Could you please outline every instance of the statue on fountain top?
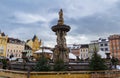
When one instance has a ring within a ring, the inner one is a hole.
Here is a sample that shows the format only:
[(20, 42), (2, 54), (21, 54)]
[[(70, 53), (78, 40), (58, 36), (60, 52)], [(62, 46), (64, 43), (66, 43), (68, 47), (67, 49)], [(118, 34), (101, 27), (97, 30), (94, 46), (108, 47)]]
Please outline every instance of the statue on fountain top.
[(62, 9), (60, 9), (59, 14), (58, 26), (59, 25), (63, 25), (64, 24), (63, 13)]

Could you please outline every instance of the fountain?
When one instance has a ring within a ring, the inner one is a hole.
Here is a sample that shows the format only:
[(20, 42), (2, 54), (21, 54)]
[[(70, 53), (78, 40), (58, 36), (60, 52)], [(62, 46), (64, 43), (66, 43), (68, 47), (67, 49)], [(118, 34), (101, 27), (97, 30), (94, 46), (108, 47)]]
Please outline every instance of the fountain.
[(57, 45), (55, 47), (53, 51), (53, 60), (54, 62), (58, 60), (63, 60), (63, 62), (69, 62), (69, 49), (68, 49), (66, 44), (66, 40), (65, 36), (66, 36), (68, 31), (70, 31), (70, 26), (64, 24), (63, 12), (61, 8), (59, 14), (59, 19), (57, 25), (52, 26), (52, 28), (51, 28), (53, 32), (55, 32), (57, 36), (56, 42), (57, 40)]

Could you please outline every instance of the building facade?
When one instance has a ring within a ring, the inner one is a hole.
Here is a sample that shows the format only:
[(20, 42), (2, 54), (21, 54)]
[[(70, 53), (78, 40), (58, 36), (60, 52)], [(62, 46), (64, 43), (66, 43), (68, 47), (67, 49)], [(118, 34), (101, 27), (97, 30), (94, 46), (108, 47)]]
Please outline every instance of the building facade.
[(26, 53), (26, 57), (28, 57), (28, 58), (32, 56), (32, 48), (27, 45), (25, 45), (24, 53), (25, 51)]
[(9, 57), (12, 56), (16, 58), (22, 58), (22, 52), (24, 51), (24, 47), (25, 45), (24, 41), (18, 40), (20, 39), (8, 38), (7, 45), (7, 49), (6, 54), (7, 52), (6, 56), (7, 58), (11, 58)]
[(109, 42), (109, 40), (107, 39), (100, 38), (97, 40), (91, 41), (91, 43), (89, 45), (89, 58), (91, 58), (93, 53), (94, 53), (96, 47), (96, 51), (99, 52), (104, 52), (106, 55), (106, 53), (110, 53)]
[(79, 59), (83, 59), (84, 60), (88, 58), (89, 47), (88, 44), (72, 44), (67, 46), (70, 48), (70, 52), (76, 56), (77, 57), (79, 57)]
[(5, 32), (1, 33), (0, 31), (0, 56), (4, 56), (5, 58), (6, 54), (7, 42), (8, 36), (3, 33)]
[(80, 59), (86, 60), (84, 59), (88, 59), (88, 55), (89, 49), (88, 44), (81, 44), (80, 51), (80, 57), (79, 55)]
[(69, 44), (67, 45), (70, 50), (70, 52), (76, 56), (77, 57), (81, 56), (80, 55), (80, 49), (81, 45), (79, 44)]
[(99, 50), (105, 52), (106, 53), (110, 53), (109, 45), (109, 41), (110, 40), (106, 39), (99, 38)]
[(36, 52), (35, 51), (39, 50), (41, 45), (41, 39), (40, 41), (36, 35), (33, 36), (35, 37), (31, 38), (33, 39), (27, 40), (26, 45), (28, 45), (32, 50), (32, 56), (37, 56), (33, 54)]
[(111, 56), (116, 58), (120, 59), (120, 35), (111, 35), (107, 38), (109, 39), (109, 44)]
[(95, 41), (91, 41), (89, 44), (89, 50), (88, 55), (89, 59), (91, 59), (93, 54), (95, 51), (95, 49), (98, 53), (99, 49), (99, 45), (98, 40), (93, 40)]

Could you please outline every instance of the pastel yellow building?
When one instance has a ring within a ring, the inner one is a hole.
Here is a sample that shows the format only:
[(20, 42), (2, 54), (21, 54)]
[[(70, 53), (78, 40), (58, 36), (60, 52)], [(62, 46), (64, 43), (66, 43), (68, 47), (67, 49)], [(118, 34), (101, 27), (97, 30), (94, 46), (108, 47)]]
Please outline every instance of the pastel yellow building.
[(35, 37), (31, 38), (33, 39), (27, 40), (26, 45), (28, 45), (32, 50), (32, 54), (34, 54), (34, 52), (40, 49), (41, 43), (41, 39), (40, 41), (36, 35), (33, 36)]
[(5, 58), (6, 54), (7, 42), (8, 36), (4, 34), (4, 32), (0, 33), (0, 56), (4, 56)]

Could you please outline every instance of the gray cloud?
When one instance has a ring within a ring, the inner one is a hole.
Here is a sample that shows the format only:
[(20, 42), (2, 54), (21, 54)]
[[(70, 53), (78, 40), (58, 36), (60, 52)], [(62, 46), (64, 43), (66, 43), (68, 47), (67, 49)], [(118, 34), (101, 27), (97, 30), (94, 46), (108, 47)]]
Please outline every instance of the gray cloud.
[(31, 0), (9, 0), (11, 1), (6, 0), (2, 0), (0, 4), (0, 29), (9, 35), (9, 36), (19, 38), (25, 40), (32, 38), (34, 34), (38, 35), (38, 37), (42, 39), (46, 45), (54, 46), (56, 44), (55, 40), (56, 38), (55, 33), (51, 31), (51, 26), (57, 24), (58, 16), (58, 12), (60, 8), (63, 8), (64, 13), (64, 17), (65, 23), (66, 24), (71, 26), (71, 30), (68, 34), (67, 39), (67, 43), (85, 43), (90, 41), (91, 40), (96, 39), (99, 37), (106, 37), (110, 35), (111, 34), (120, 33), (119, 28), (120, 30), (120, 1), (118, 0), (74, 0), (59, 0), (61, 1), (54, 0), (50, 1), (46, 0), (35, 0), (37, 1)]

